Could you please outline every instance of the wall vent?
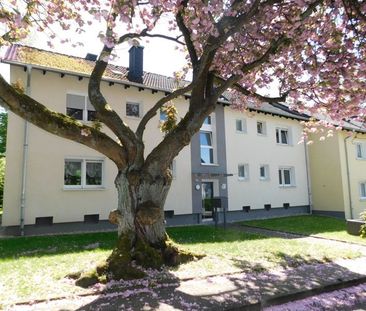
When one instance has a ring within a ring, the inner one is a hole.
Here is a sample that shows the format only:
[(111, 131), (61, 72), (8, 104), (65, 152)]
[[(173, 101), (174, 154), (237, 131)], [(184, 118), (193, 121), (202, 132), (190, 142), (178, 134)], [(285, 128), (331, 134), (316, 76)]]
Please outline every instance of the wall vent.
[(284, 209), (288, 209), (290, 206), (290, 204), (288, 203), (283, 203), (283, 207)]
[(165, 213), (164, 214), (165, 218), (173, 218), (174, 214), (174, 210), (167, 210), (163, 212)]
[(84, 223), (98, 223), (99, 221), (99, 214), (87, 214), (89, 215), (84, 215)]
[(47, 217), (36, 217), (35, 220), (35, 225), (38, 226), (49, 226), (53, 224), (53, 217), (51, 216)]

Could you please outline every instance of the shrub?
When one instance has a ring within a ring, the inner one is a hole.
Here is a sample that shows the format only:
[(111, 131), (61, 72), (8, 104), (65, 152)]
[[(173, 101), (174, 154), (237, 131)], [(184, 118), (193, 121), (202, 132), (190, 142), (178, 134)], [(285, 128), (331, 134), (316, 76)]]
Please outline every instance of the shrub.
[[(366, 238), (366, 224), (362, 224), (364, 225), (361, 225), (360, 231), (360, 235), (362, 238)], [(360, 214), (361, 221), (362, 220), (366, 222), (366, 210)]]
[(1, 157), (3, 158), (0, 158), (0, 208), (2, 208), (3, 204), (3, 197), (4, 185), (5, 169), (6, 161), (5, 157)]

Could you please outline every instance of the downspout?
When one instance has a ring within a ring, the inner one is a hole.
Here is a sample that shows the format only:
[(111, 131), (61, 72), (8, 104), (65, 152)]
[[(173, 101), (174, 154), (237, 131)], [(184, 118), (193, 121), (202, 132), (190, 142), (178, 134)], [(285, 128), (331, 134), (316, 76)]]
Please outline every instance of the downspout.
[(310, 216), (313, 212), (313, 206), (311, 188), (310, 170), (309, 165), (309, 155), (308, 150), (307, 141), (306, 138), (304, 142), (305, 158), (306, 171), (307, 185), (308, 198), (309, 206), (309, 210)]
[(348, 155), (347, 140), (352, 137), (350, 136), (348, 136), (344, 138), (345, 154), (346, 165), (347, 179), (348, 190), (349, 200), (350, 214), (350, 218), (353, 219), (353, 207), (351, 193), (351, 186), (350, 177), (349, 160)]
[[(26, 196), (26, 187), (27, 173), (28, 151), (28, 142), (29, 122), (24, 120), (24, 125), (23, 152), (22, 175), (21, 193), (20, 204), (20, 232), (21, 236), (24, 236), (24, 225), (25, 218)], [(27, 79), (26, 90), (25, 94), (28, 96), (31, 96), (31, 73), (32, 67), (29, 65), (27, 65)]]

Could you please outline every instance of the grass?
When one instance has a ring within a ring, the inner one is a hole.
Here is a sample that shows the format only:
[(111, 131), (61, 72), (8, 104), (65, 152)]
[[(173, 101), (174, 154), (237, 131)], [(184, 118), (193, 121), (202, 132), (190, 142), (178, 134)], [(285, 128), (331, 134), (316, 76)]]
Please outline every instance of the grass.
[(366, 244), (366, 239), (348, 234), (346, 230), (346, 221), (339, 219), (330, 217), (313, 215), (308, 215), (304, 216), (294, 216), (279, 218), (259, 220), (255, 220), (242, 222), (242, 224), (264, 228), (308, 235), (312, 235), (321, 237), (362, 244)]
[[(89, 270), (108, 256), (116, 240), (116, 233), (93, 233), (86, 234), (0, 239), (0, 301), (4, 305), (20, 301), (52, 297), (84, 292), (85, 290), (77, 287), (69, 280), (65, 278), (66, 274), (82, 270)], [(194, 251), (208, 254), (203, 260), (192, 262), (170, 270), (170, 274), (179, 278), (246, 270), (252, 271), (276, 268), (280, 266), (290, 266), (313, 262), (326, 261), (338, 258), (351, 258), (359, 256), (359, 253), (344, 248), (334, 249), (325, 247), (317, 248), (311, 245), (300, 241), (285, 240), (278, 238), (270, 238), (259, 235), (245, 233), (232, 229), (226, 230), (203, 226), (169, 228), (168, 232), (171, 237), (184, 248)]]

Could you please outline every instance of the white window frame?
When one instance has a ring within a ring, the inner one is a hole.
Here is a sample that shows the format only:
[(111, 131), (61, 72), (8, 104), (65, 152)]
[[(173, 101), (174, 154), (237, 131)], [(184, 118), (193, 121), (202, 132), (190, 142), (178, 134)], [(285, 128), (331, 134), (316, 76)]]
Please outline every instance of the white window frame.
[[(256, 123), (256, 129), (257, 135), (262, 136), (266, 136), (267, 133), (266, 128), (266, 122), (264, 121), (258, 120)], [(258, 132), (258, 125), (259, 123), (262, 124), (262, 133)]]
[(359, 142), (357, 143), (356, 144), (356, 159), (361, 160), (366, 160), (366, 143), (363, 143)]
[[(245, 181), (249, 180), (249, 164), (245, 163), (239, 163), (237, 167), (239, 168), (237, 168), (238, 176), (238, 180), (241, 181)], [(243, 173), (244, 171), (244, 176), (240, 176), (239, 171), (240, 173), (240, 168), (244, 168)]]
[[(269, 165), (265, 164), (261, 164), (259, 167), (259, 179), (263, 181), (268, 180), (269, 180)], [(264, 167), (264, 170), (265, 176), (261, 176), (261, 168)]]
[[(246, 119), (236, 119), (235, 122), (235, 127), (236, 133), (241, 133), (239, 134), (247, 133), (247, 124)], [(241, 125), (241, 130), (239, 130), (237, 126), (238, 124), (239, 121)]]
[(199, 135), (202, 133), (210, 133), (211, 135), (211, 146), (203, 145), (202, 146), (200, 141), (199, 140), (200, 152), (200, 157), (201, 155), (201, 148), (205, 148), (212, 149), (213, 151), (213, 162), (211, 163), (202, 163), (201, 160), (201, 156), (200, 159), (200, 164), (204, 166), (217, 166), (217, 153), (216, 132), (216, 122), (215, 113), (211, 113), (208, 117), (210, 119), (210, 123), (208, 124), (203, 123), (200, 130)]
[[(64, 159), (63, 182), (63, 186), (65, 190), (96, 190), (105, 189), (105, 159), (103, 158), (85, 157), (67, 157)], [(81, 162), (81, 185), (65, 185), (65, 175), (64, 177), (65, 171), (65, 165), (67, 161), (72, 162)], [(87, 185), (86, 182), (86, 167), (87, 163), (101, 163), (102, 165), (102, 181), (101, 185)]]
[[(199, 134), (209, 134), (210, 136), (211, 145), (202, 145), (200, 140), (200, 156), (201, 154), (201, 149), (213, 150), (212, 151), (212, 162), (208, 163), (200, 163), (203, 165), (211, 165), (215, 163), (214, 149), (213, 144), (213, 133), (209, 131), (200, 131)], [(201, 161), (201, 159), (199, 160)]]
[[(296, 186), (295, 177), (295, 171), (294, 167), (289, 167), (283, 166), (285, 167), (279, 167), (278, 170), (278, 178), (279, 186), (283, 188), (291, 187), (295, 187)], [(290, 184), (285, 184), (285, 179), (284, 172), (285, 170), (289, 170), (290, 174)], [(281, 181), (280, 183), (279, 177), (281, 173)]]
[[(279, 145), (287, 146), (291, 145), (291, 135), (290, 130), (289, 128), (281, 127), (276, 127), (275, 134), (276, 143)], [(284, 143), (282, 140), (282, 136), (281, 134), (284, 131), (288, 134), (286, 135), (287, 139), (287, 143)], [(277, 139), (278, 136), (278, 141)]]
[[(82, 113), (82, 119), (75, 119), (78, 120), (78, 121), (87, 123), (90, 122), (94, 122), (88, 120), (88, 110), (89, 112), (88, 105), (88, 95), (84, 93), (71, 92), (67, 92), (66, 95), (66, 104), (65, 108), (66, 108), (65, 114), (67, 115), (67, 108), (72, 108), (67, 106), (67, 95), (72, 95), (77, 96), (84, 97), (84, 107)], [(89, 111), (95, 111), (95, 109), (91, 104), (91, 108), (93, 108), (94, 109)]]
[(366, 181), (362, 181), (364, 182), (360, 182), (359, 185), (360, 200), (362, 201), (366, 201)]
[[(143, 114), (143, 104), (141, 102), (137, 102), (132, 100), (127, 100), (125, 104), (125, 114), (127, 118), (138, 119), (142, 118)], [(138, 116), (128, 115), (127, 112), (127, 106), (128, 104), (137, 105), (139, 108), (139, 114)]]

